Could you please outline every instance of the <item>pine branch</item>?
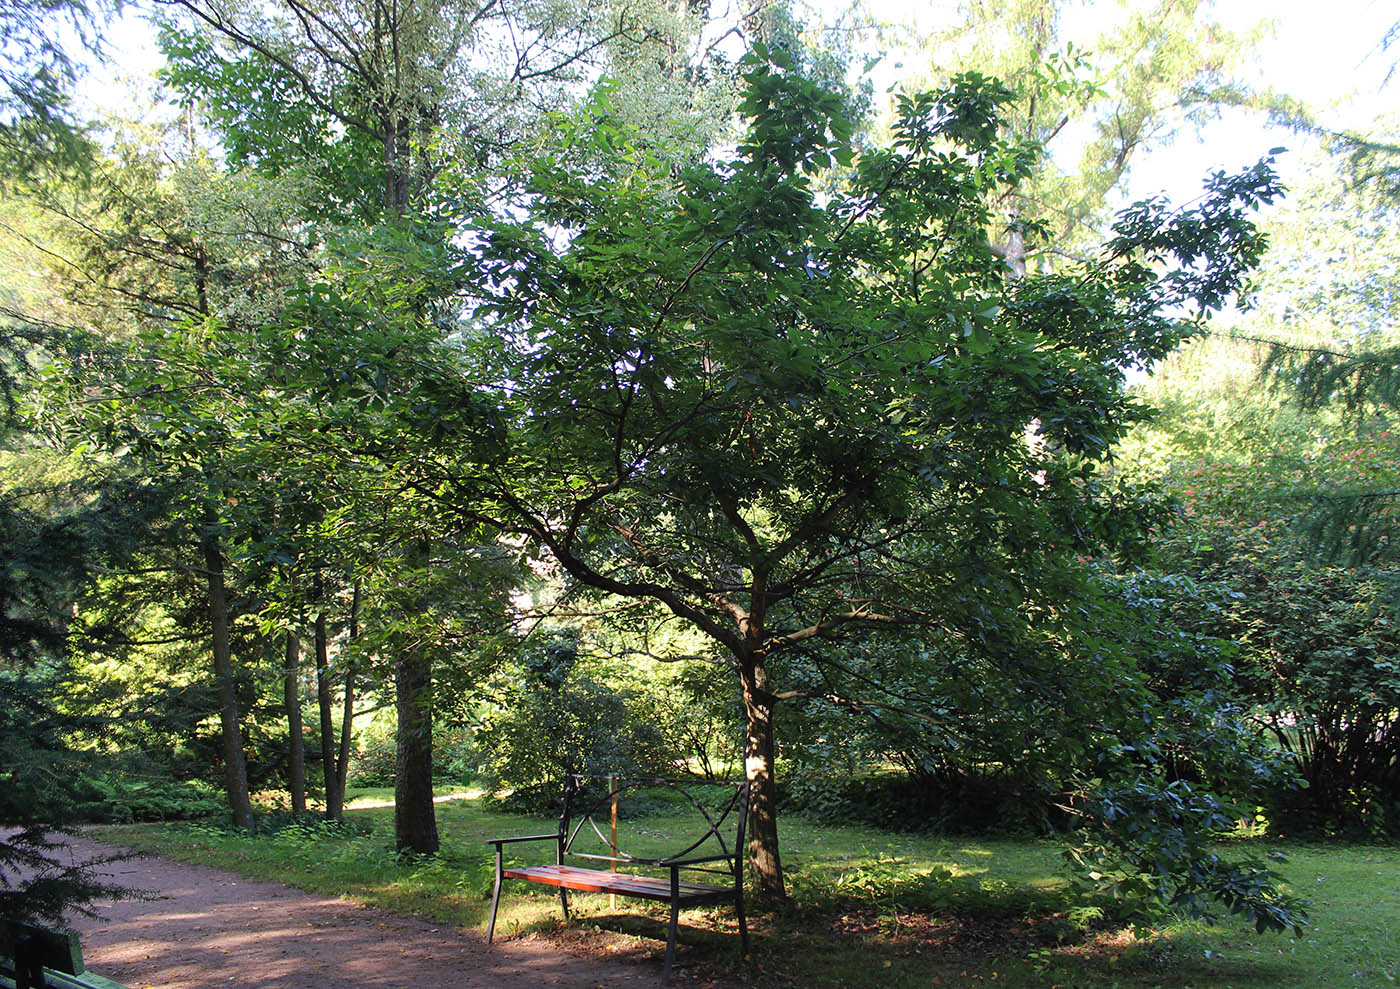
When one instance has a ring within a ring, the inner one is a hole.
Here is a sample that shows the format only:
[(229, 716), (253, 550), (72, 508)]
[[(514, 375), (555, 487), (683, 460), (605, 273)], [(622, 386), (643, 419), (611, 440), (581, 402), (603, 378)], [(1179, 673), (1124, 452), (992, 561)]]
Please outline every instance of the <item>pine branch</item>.
[(1354, 413), (1373, 408), (1400, 408), (1400, 345), (1351, 352), (1324, 347), (1297, 345), (1269, 339), (1240, 335), (1232, 338), (1264, 345), (1268, 349), (1259, 376), (1282, 390), (1290, 391), (1304, 409), (1313, 410), (1340, 403), (1348, 412)]

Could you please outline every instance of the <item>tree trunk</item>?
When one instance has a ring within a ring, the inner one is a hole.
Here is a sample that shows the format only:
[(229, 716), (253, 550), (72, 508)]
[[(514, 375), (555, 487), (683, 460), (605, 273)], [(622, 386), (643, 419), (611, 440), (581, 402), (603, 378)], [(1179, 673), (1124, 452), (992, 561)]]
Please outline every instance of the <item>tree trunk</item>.
[(230, 644), (224, 564), (219, 536), (219, 524), (211, 509), (205, 511), (200, 542), (206, 566), (212, 639), (213, 665), (220, 707), (221, 751), (224, 760), (226, 791), (235, 827), (251, 830), (253, 823)]
[[(352, 735), (354, 710), (356, 668), (353, 662), (347, 659), (344, 678), (344, 692), (341, 731), (336, 769), (336, 789), (341, 801), (342, 807), (348, 779), (348, 767), (351, 756)], [(358, 618), (361, 600), (361, 584), (357, 580), (354, 585), (349, 620), (347, 647), (356, 641), (359, 633)]]
[(773, 899), (785, 899), (785, 884), (780, 860), (776, 802), (776, 780), (774, 768), (774, 701), (767, 688), (767, 674), (760, 661), (751, 658), (741, 661), (741, 679), (746, 719), (745, 744), (744, 748), (746, 777), (750, 785), (750, 807), (748, 825), (748, 848), (751, 873), (759, 895)]
[(284, 698), (289, 734), (289, 761), (288, 780), (292, 811), (295, 816), (303, 816), (306, 812), (305, 752), (299, 688), (299, 637), (294, 630), (289, 629), (286, 634), (284, 665)]
[[(422, 854), (435, 854), (439, 848), (432, 788), (432, 731), (431, 656), (426, 643), (419, 639), (416, 645), (401, 648), (396, 663), (395, 678), (397, 723), (396, 728), (395, 816), (396, 848)], [(386, 183), (385, 196), (386, 214), (401, 218), (410, 215), (411, 120), (407, 114), (395, 112), (381, 117), (384, 126), (382, 134)], [(415, 544), (419, 566), (428, 564), (430, 557), (430, 541), (420, 537)], [(426, 589), (419, 603), (420, 613), (426, 614), (428, 603)]]
[(325, 803), (325, 815), (327, 820), (340, 820), (342, 815), (343, 798), (337, 791), (337, 776), (335, 762), (335, 742), (328, 651), (328, 636), (323, 597), (324, 589), (319, 576), (316, 582), (316, 592), (320, 609), (314, 621), (314, 642), (320, 734), (320, 746)]
[(1019, 212), (1013, 209), (1008, 219), (1009, 230), (1005, 247), (1005, 260), (1012, 273), (1012, 278), (1018, 281), (1026, 278), (1027, 268), (1027, 252), (1023, 233), (1020, 227)]
[(431, 661), (426, 650), (421, 648), (400, 652), (396, 667), (397, 752), (395, 788), (395, 828), (397, 849), (429, 854), (437, 851), (439, 847), (432, 787), (432, 746)]

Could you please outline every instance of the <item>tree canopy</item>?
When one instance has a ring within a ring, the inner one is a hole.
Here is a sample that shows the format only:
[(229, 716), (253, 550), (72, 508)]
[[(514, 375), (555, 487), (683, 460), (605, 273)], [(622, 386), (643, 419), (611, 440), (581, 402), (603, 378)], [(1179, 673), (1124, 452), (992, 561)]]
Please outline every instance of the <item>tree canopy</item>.
[[(776, 705), (808, 696), (879, 705), (854, 658), (888, 630), (940, 647), (939, 656), (1032, 684), (1057, 677), (1038, 657), (1070, 670), (1134, 662), (1072, 647), (1079, 618), (1057, 604), (1091, 591), (1093, 571), (1075, 564), (1093, 553), (1132, 554), (1153, 509), (1100, 473), (1111, 445), (1142, 413), (1123, 393), (1123, 366), (1161, 358), (1234, 293), (1262, 247), (1243, 213), (1279, 192), (1267, 163), (1239, 177), (1214, 176), (1201, 205), (1179, 212), (1148, 202), (1125, 214), (1099, 260), (1055, 275), (1016, 278), (989, 245), (990, 201), (1031, 173), (1036, 149), (1005, 138), (997, 115), (1013, 94), (989, 79), (963, 75), (946, 91), (902, 97), (892, 146), (856, 152), (842, 99), (802, 76), (783, 52), (761, 50), (746, 63), (746, 133), (734, 153), (676, 172), (620, 126), (602, 99), (557, 139), (590, 153), (573, 169), (562, 154), (526, 160), (520, 206), (482, 224), (463, 263), (476, 343), (463, 374), (496, 402), (503, 435), (500, 453), (484, 462), (446, 449), (413, 463), (418, 490), (464, 516), (541, 546), (566, 580), (598, 593), (649, 602), (710, 638), (745, 705), (745, 770), (755, 788), (751, 856), (760, 886), (781, 896), (774, 767)], [(1286, 921), (1288, 911), (1264, 893), (1240, 897), (1269, 927)], [(1200, 874), (1178, 896), (1229, 895), (1218, 874)]]
[[(1208, 842), (1235, 819), (1218, 782), (1242, 794), (1277, 761), (1240, 727), (1225, 645), (1192, 615), (1207, 604), (1191, 583), (1135, 571), (1170, 505), (1111, 469), (1114, 446), (1150, 412), (1125, 391), (1127, 371), (1160, 362), (1240, 294), (1265, 245), (1250, 216), (1281, 193), (1270, 159), (1239, 175), (1213, 174), (1189, 207), (1148, 199), (1123, 212), (1100, 247), (1035, 271), (1006, 246), (1008, 204), (1036, 190), (1060, 112), (976, 71), (900, 97), (886, 140), (867, 136), (863, 97), (829, 85), (831, 61), (804, 51), (782, 21), (739, 62), (694, 41), (692, 14), (572, 5), (286, 3), (271, 9), (229, 0), (171, 0), (168, 81), (204, 109), (187, 120), (177, 149), (141, 134), (103, 150), (88, 184), (40, 188), (15, 215), (46, 276), (63, 350), (27, 398), (28, 446), (51, 441), (110, 482), (85, 492), (94, 512), (127, 512), (132, 539), (19, 634), (76, 644), (58, 618), (94, 633), (139, 599), (111, 644), (127, 648), (137, 628), (188, 626), (182, 661), (205, 690), (207, 770), (220, 772), (236, 825), (252, 827), (251, 779), (287, 774), (294, 812), (306, 810), (307, 750), (320, 759), (327, 816), (340, 810), (361, 690), (396, 712), (397, 847), (432, 853), (435, 682), (460, 684), (478, 714), (482, 681), (517, 676), (517, 710), (476, 722), (482, 744), (557, 749), (558, 767), (596, 759), (569, 724), (583, 710), (622, 729), (656, 662), (686, 664), (674, 680), (743, 747), (736, 760), (646, 751), (663, 733), (637, 731), (610, 751), (633, 764), (743, 773), (754, 786), (749, 854), (759, 888), (781, 898), (778, 767), (804, 725), (839, 715), (916, 773), (957, 760), (1003, 766), (1080, 831), (1078, 860), (1098, 883), (1205, 915), (1218, 904), (1279, 930), (1304, 916), (1263, 863), (1219, 856)], [(570, 673), (584, 638), (524, 592), (589, 605), (628, 671), (625, 687)], [(1074, 103), (1073, 59), (1037, 66), (1036, 93)], [(1152, 127), (1146, 95), (1168, 85), (1153, 72), (1124, 91), (1139, 112), (1120, 158)], [(314, 690), (317, 747), (305, 746), (301, 706)], [(728, 96), (736, 92), (740, 132), (727, 144)], [(17, 294), (12, 316), (33, 322), (38, 304)], [(38, 584), (0, 590), (28, 608)], [(315, 671), (301, 672), (301, 637), (311, 640)]]

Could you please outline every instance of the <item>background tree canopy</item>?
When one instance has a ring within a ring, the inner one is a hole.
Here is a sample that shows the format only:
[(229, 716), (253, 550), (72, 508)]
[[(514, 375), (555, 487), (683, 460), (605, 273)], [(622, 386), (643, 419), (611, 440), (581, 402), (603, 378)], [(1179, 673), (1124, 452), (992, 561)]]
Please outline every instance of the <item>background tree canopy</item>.
[(1123, 460), (1137, 476), (1160, 475), (1182, 500), (1183, 516), (1158, 546), (1158, 567), (1218, 582), (1233, 599), (1201, 626), (1239, 643), (1236, 690), (1254, 722), (1271, 735), (1307, 783), (1306, 789), (1276, 790), (1269, 801), (1275, 814), (1297, 831), (1376, 836), (1392, 833), (1400, 800), (1397, 718), (1400, 704), (1392, 636), (1398, 588), (1394, 557), (1396, 470), (1394, 371), (1394, 201), (1381, 186), (1359, 179), (1336, 147), (1313, 155), (1311, 177), (1269, 221), (1272, 249), (1257, 273), (1256, 308), (1232, 316), (1227, 334), (1193, 345), (1167, 361), (1141, 390), (1164, 414), (1123, 446)]
[[(1348, 571), (1326, 570), (1305, 552), (1309, 504), (1390, 497), (1390, 414), (1386, 367), (1394, 271), (1383, 245), (1395, 204), (1374, 187), (1301, 189), (1296, 216), (1274, 219), (1275, 263), (1252, 216), (1282, 192), (1270, 158), (1236, 176), (1216, 172), (1185, 208), (1151, 197), (1101, 224), (1128, 161), (1185, 119), (1258, 98), (1230, 75), (1242, 43), (1191, 20), (1194, 4), (1150, 4), (1090, 53), (1059, 44), (1056, 3), (1014, 4), (1017, 45), (975, 4), (964, 33), (925, 46), (969, 57), (876, 119), (873, 92), (782, 8), (731, 19), (701, 6), (429, 5), (163, 3), (166, 80), (187, 110), (170, 128), (116, 124), (89, 148), (86, 173), (37, 172), (5, 198), (4, 381), (14, 399), (0, 524), (16, 534), (0, 574), (7, 683), (53, 713), (24, 751), (104, 752), (127, 779), (180, 787), (170, 813), (199, 813), (217, 779), (235, 826), (253, 830), (258, 790), (337, 820), (355, 778), (394, 779), (397, 850), (436, 851), (433, 772), (475, 773), (517, 807), (539, 802), (570, 769), (745, 775), (755, 787), (749, 861), (760, 890), (785, 895), (778, 817), (855, 771), (900, 815), (967, 823), (962, 799), (1068, 835), (1090, 884), (1202, 915), (1222, 906), (1278, 930), (1303, 919), (1266, 865), (1210, 844), (1264, 800), (1297, 811), (1296, 772), (1333, 828), (1393, 819), (1395, 702), (1386, 531)], [(1265, 319), (1232, 309), (1256, 270), (1261, 302), (1277, 335), (1276, 380), (1313, 386), (1297, 408), (1256, 396), (1249, 346), (1199, 340), (1219, 312), (1261, 338)], [(13, 123), (54, 63), (40, 60), (9, 84)], [(1046, 156), (1073, 128), (1095, 135), (1078, 167)], [(1339, 367), (1338, 327), (1364, 343), (1340, 378), (1314, 373)], [(1327, 216), (1327, 280), (1316, 267), (1316, 217)], [(1155, 383), (1133, 395), (1128, 376), (1156, 368)], [(83, 701), (64, 688), (75, 680), (101, 686)]]

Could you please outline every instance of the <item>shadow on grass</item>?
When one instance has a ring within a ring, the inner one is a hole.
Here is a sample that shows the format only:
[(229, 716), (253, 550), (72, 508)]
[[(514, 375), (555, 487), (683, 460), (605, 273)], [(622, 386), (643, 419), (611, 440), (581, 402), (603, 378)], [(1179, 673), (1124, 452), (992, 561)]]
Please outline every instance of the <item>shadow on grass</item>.
[[(893, 986), (967, 985), (993, 981), (1015, 986), (1301, 986), (1300, 973), (1268, 938), (1221, 956), (1220, 939), (1174, 929), (1170, 937), (1135, 937), (1110, 901), (1084, 900), (1067, 884), (1049, 877), (1049, 864), (1030, 854), (1004, 878), (941, 848), (909, 857), (857, 852), (848, 844), (831, 857), (790, 861), (790, 901), (773, 908), (750, 902), (751, 954), (741, 961), (736, 916), (730, 907), (683, 912), (678, 962), (683, 983), (741, 982), (763, 986)], [(350, 892), (394, 912), (419, 914), (484, 932), (495, 869), (481, 835), (529, 832), (537, 822), (487, 817), (466, 801), (447, 804), (454, 832), (439, 856), (412, 860), (394, 855), (382, 832), (336, 835), (295, 831), (255, 838), (196, 828), (145, 830), (144, 837), (152, 849), (326, 892)], [(659, 975), (666, 946), (666, 906), (622, 898), (610, 909), (605, 897), (571, 896), (575, 919), (563, 923), (556, 891), (513, 882), (504, 888), (497, 935), (543, 938), (574, 955), (634, 962), (649, 975)], [(1380, 864), (1367, 859), (1363, 868), (1375, 873)]]
[[(957, 876), (944, 869), (872, 882), (868, 865), (859, 870), (868, 880), (859, 895), (833, 896), (750, 909), (751, 953), (740, 960), (738, 928), (732, 909), (683, 912), (677, 961), (683, 982), (744, 982), (760, 986), (811, 986), (892, 987), (997, 983), (1014, 986), (1122, 987), (1231, 985), (1274, 986), (1287, 984), (1290, 968), (1286, 958), (1262, 952), (1225, 957), (1204, 947), (1208, 942), (1187, 937), (1182, 944), (1151, 933), (1141, 936), (1103, 909), (1079, 904), (1067, 888), (1049, 890), (973, 876)], [(543, 915), (544, 902), (537, 903), (533, 923), (523, 926), (574, 954), (632, 962), (659, 971), (665, 951), (667, 924), (664, 907), (621, 902), (612, 910), (600, 896), (574, 899), (575, 920), (564, 924), (554, 900), (552, 915)]]
[[(861, 867), (862, 883), (847, 882), (844, 894), (815, 897), (770, 906), (750, 905), (751, 953), (742, 960), (737, 920), (730, 907), (682, 913), (677, 964), (685, 978), (701, 981), (742, 981), (760, 985), (865, 986), (952, 984), (1007, 974), (1013, 968), (1034, 975), (1054, 960), (1048, 952), (1068, 946), (1089, 954), (1100, 950), (1094, 940), (1113, 927), (1099, 915), (1071, 917), (1063, 893), (937, 870), (915, 876)], [(625, 901), (610, 909), (604, 897), (571, 897), (575, 919), (564, 924), (555, 897), (547, 914), (545, 900), (528, 895), (511, 910), (522, 922), (511, 926), (521, 934), (539, 934), (572, 953), (659, 967), (666, 947), (667, 918), (664, 906)], [(1036, 985), (1039, 979), (1022, 980), (1011, 984)], [(880, 863), (892, 871), (898, 862)]]

